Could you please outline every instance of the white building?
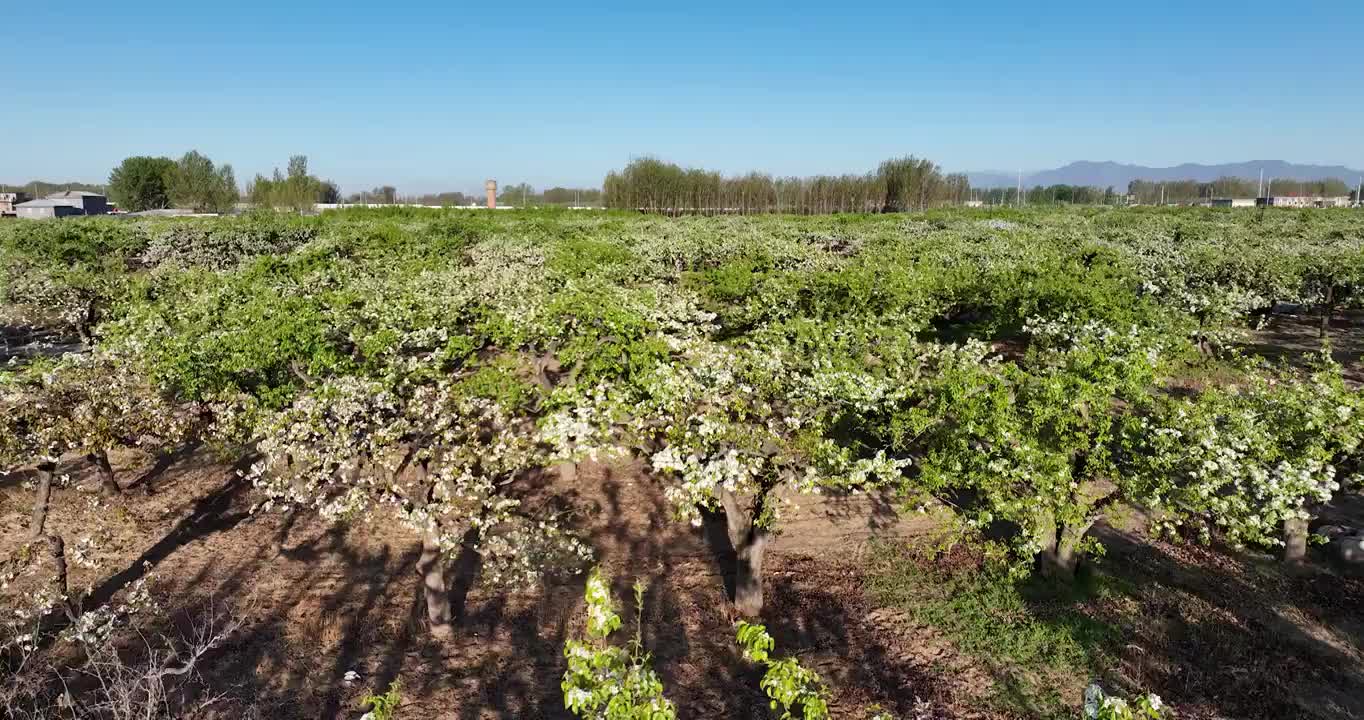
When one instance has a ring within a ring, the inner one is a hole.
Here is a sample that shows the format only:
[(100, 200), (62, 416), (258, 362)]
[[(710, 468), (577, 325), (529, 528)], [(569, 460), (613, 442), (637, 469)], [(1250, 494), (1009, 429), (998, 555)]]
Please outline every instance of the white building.
[(1296, 208), (1317, 208), (1350, 207), (1350, 197), (1294, 196), (1271, 196), (1257, 199), (1257, 206), (1266, 206)]
[(45, 198), (17, 204), (13, 207), (18, 217), (29, 219), (41, 219), (85, 215), (100, 215), (108, 213), (109, 209), (105, 196), (95, 193), (80, 191), (66, 191), (52, 194)]
[(70, 201), (44, 198), (17, 204), (15, 208), (17, 217), (27, 219), (47, 219), (83, 215), (84, 213), (80, 206)]

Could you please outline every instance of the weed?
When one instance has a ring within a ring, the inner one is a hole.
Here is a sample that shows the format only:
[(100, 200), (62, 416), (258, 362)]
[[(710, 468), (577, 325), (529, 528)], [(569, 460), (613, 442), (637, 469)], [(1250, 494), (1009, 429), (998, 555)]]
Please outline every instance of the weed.
[(949, 636), (961, 651), (981, 659), (997, 676), (992, 701), (1008, 710), (1043, 717), (1070, 717), (1088, 680), (1112, 666), (1119, 637), (1115, 628), (1083, 612), (1084, 602), (1124, 591), (1108, 577), (1086, 577), (1073, 587), (1060, 587), (1040, 579), (1017, 581), (974, 557), (961, 558), (966, 553), (958, 547), (943, 556), (931, 557), (921, 549), (883, 546), (872, 553), (867, 577), (868, 587), (878, 605), (901, 608), (917, 621), (937, 628)]
[(401, 701), (401, 680), (395, 679), (386, 692), (381, 695), (370, 695), (363, 699), (363, 703), (372, 707), (365, 717), (369, 720), (394, 720), (397, 716), (397, 709)]

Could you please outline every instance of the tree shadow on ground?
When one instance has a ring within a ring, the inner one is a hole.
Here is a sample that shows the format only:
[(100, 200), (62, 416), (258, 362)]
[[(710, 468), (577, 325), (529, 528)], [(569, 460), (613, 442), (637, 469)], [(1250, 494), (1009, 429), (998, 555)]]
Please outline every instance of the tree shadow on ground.
[(1091, 602), (1088, 609), (1120, 630), (1122, 646), (1113, 679), (1133, 689), (1156, 691), (1183, 710), (1181, 717), (1295, 718), (1337, 720), (1364, 716), (1364, 639), (1348, 631), (1351, 625), (1357, 632), (1364, 582), (1309, 568), (1302, 576), (1286, 573), (1274, 561), (1234, 554), (1224, 549), (1150, 542), (1103, 525), (1094, 530), (1107, 549), (1107, 555), (1096, 569), (1096, 579), (1112, 579), (1122, 591), (1108, 601)]
[(1326, 340), (1319, 336), (1320, 320), (1319, 316), (1283, 314), (1271, 315), (1265, 327), (1251, 332), (1240, 348), (1244, 352), (1262, 357), (1273, 363), (1283, 362), (1300, 369), (1306, 369), (1314, 357), (1321, 352), (1324, 341), (1329, 341), (1332, 359), (1341, 365), (1346, 379), (1356, 384), (1364, 383), (1364, 365), (1359, 361), (1364, 353), (1364, 334), (1358, 330), (1364, 326), (1364, 311), (1350, 310), (1335, 314), (1332, 318)]
[[(455, 639), (442, 644), (428, 638), (415, 566), (417, 538), (401, 540), (370, 526), (328, 527), (304, 513), (274, 514), (238, 531), (262, 539), (236, 538), (230, 544), (245, 551), (236, 556), (215, 553), (172, 589), (176, 595), (200, 593), (255, 599), (253, 617), (231, 649), (204, 671), (214, 687), (233, 687), (254, 698), (274, 718), (359, 716), (358, 698), (368, 692), (382, 692), (396, 679), (402, 679), (405, 712), (417, 717), (478, 718), (569, 717), (562, 705), (563, 642), (580, 623), (584, 575), (549, 578), (539, 586), (512, 592), (479, 586), (480, 559), (476, 553), (462, 552), (449, 566), (450, 591), (456, 624)], [(655, 641), (652, 618), (669, 628), (674, 607), (661, 584), (668, 568), (653, 563), (669, 553), (668, 537), (638, 531), (646, 519), (633, 515), (642, 504), (627, 494), (624, 480), (607, 474), (592, 481), (595, 498), (607, 512), (577, 514), (595, 521), (580, 528), (606, 554), (621, 561), (638, 558), (650, 572), (635, 572), (634, 562), (616, 579), (622, 603), (635, 576), (646, 582), (646, 644)], [(676, 653), (677, 641), (660, 637), (661, 657)], [(353, 669), (361, 678), (349, 687), (344, 676)]]
[[(140, 488), (145, 494), (151, 494), (173, 466), (181, 473), (193, 467), (195, 455), (203, 444), (196, 439), (172, 450), (158, 453), (154, 456), (152, 465), (123, 487), (124, 491)], [(199, 459), (200, 467), (207, 466), (203, 459)]]
[[(358, 718), (363, 696), (402, 681), (402, 716), (451, 719), (568, 718), (562, 703), (563, 643), (583, 631), (583, 575), (553, 576), (533, 587), (508, 590), (481, 586), (478, 555), (458, 556), (450, 565), (450, 592), (457, 622), (453, 640), (435, 643), (428, 635), (415, 565), (419, 539), (390, 524), (330, 525), (305, 512), (248, 514), (247, 488), (234, 474), (206, 492), (132, 566), (104, 581), (93, 600), (111, 601), (134, 580), (147, 576), (173, 624), (207, 602), (228, 603), (247, 620), (239, 632), (202, 662), (203, 686), (187, 703), (224, 691), (237, 700), (200, 717), (244, 717), (247, 705), (261, 718)], [(563, 501), (573, 529), (589, 540), (608, 569), (625, 626), (611, 640), (624, 646), (637, 631), (682, 718), (767, 717), (767, 701), (758, 684), (762, 672), (740, 656), (725, 601), (723, 578), (701, 530), (674, 522), (657, 486), (627, 466), (581, 472), (571, 485), (552, 478), (542, 489)], [(936, 697), (930, 670), (903, 660), (874, 627), (861, 622), (866, 603), (847, 563), (774, 558), (768, 568), (770, 603), (764, 616), (785, 654), (807, 655), (830, 680), (840, 701), (850, 706), (876, 701), (891, 709), (909, 708), (914, 697)], [(645, 588), (642, 613), (635, 607), (631, 585), (638, 579)]]
[(865, 590), (859, 569), (806, 556), (785, 559), (775, 567), (763, 619), (776, 642), (778, 656), (799, 656), (803, 664), (817, 671), (830, 687), (835, 716), (858, 717), (861, 710), (876, 704), (899, 717), (916, 717), (926, 706), (938, 713), (931, 717), (956, 716), (940, 714), (962, 706), (980, 680), (978, 673), (955, 662), (928, 629), (876, 608)]
[[(83, 599), (83, 606), (86, 611), (99, 607), (108, 602), (114, 594), (144, 576), (170, 555), (185, 545), (213, 534), (227, 530), (249, 517), (247, 509), (233, 509), (234, 503), (248, 486), (234, 468), (232, 472), (220, 487), (195, 501), (190, 512), (174, 525), (171, 530), (126, 568), (104, 581)], [(250, 459), (237, 464), (244, 467)]]

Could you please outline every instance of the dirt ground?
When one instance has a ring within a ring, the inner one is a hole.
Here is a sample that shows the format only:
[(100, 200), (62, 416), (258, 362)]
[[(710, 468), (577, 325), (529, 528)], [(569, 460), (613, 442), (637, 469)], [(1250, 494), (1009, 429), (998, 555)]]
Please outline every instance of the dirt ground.
[[(1242, 348), (1247, 352), (1265, 357), (1276, 362), (1281, 360), (1297, 365), (1304, 364), (1305, 359), (1320, 351), (1323, 346), (1319, 316), (1304, 312), (1300, 314), (1272, 314), (1263, 328), (1250, 332)], [(1346, 379), (1356, 384), (1364, 384), (1364, 323), (1364, 310), (1346, 310), (1333, 313), (1327, 334), (1333, 360), (1342, 365)]]
[[(553, 578), (533, 590), (511, 593), (478, 588), (468, 562), (457, 562), (451, 583), (458, 628), (456, 640), (440, 645), (425, 637), (418, 591), (416, 538), (391, 525), (330, 526), (304, 514), (251, 513), (252, 495), (232, 467), (199, 450), (160, 468), (131, 453), (114, 457), (124, 495), (100, 499), (95, 479), (81, 466), (65, 468), (72, 480), (55, 491), (48, 528), (77, 545), (97, 520), (111, 529), (98, 537), (98, 566), (119, 569), (111, 575), (71, 565), (71, 586), (93, 588), (86, 605), (100, 604), (145, 574), (170, 618), (186, 618), (210, 602), (229, 604), (248, 615), (247, 625), (204, 668), (205, 685), (236, 699), (209, 716), (240, 717), (251, 705), (261, 718), (360, 717), (362, 696), (401, 677), (404, 718), (562, 718), (562, 644), (581, 629), (583, 575)], [(835, 709), (855, 717), (874, 702), (906, 718), (991, 717), (964, 708), (989, 682), (928, 628), (913, 628), (869, 605), (860, 585), (859, 558), (873, 537), (924, 533), (927, 524), (899, 520), (887, 502), (864, 497), (807, 502), (789, 517), (788, 530), (774, 544), (766, 572), (768, 600), (764, 616), (783, 653), (798, 653), (831, 683)], [(636, 578), (646, 584), (642, 637), (682, 718), (765, 717), (767, 701), (758, 687), (759, 673), (736, 652), (727, 604), (730, 552), (719, 520), (696, 528), (672, 520), (659, 489), (631, 466), (585, 465), (573, 480), (549, 488), (568, 502), (573, 519), (612, 576), (627, 624), (617, 636), (622, 642), (634, 633), (634, 611), (630, 587)], [(0, 485), (1, 552), (22, 546), (31, 493), (16, 474)], [(357, 683), (344, 682), (348, 670), (360, 674)], [(154, 480), (155, 495), (140, 491)], [(962, 672), (942, 674), (943, 663)]]
[[(458, 625), (457, 639), (441, 645), (425, 638), (418, 592), (416, 539), (391, 525), (328, 526), (307, 515), (251, 514), (252, 495), (230, 466), (201, 450), (158, 468), (131, 454), (115, 458), (126, 493), (92, 510), (98, 483), (74, 466), (71, 483), (57, 490), (50, 527), (77, 544), (96, 513), (111, 531), (100, 537), (99, 573), (73, 566), (73, 586), (93, 586), (89, 603), (99, 603), (146, 574), (170, 618), (184, 618), (210, 602), (228, 603), (249, 617), (243, 630), (210, 658), (204, 672), (205, 686), (231, 695), (207, 717), (357, 718), (366, 692), (402, 678), (404, 718), (564, 718), (559, 686), (563, 639), (581, 629), (582, 575), (550, 579), (537, 588), (515, 593), (484, 590), (471, 583), (472, 567), (458, 562), (451, 584)], [(1303, 579), (1281, 575), (1270, 560), (1152, 542), (1113, 530), (1103, 530), (1111, 552), (1101, 567), (1138, 583), (1137, 608), (1098, 602), (1092, 610), (1122, 628), (1128, 646), (1120, 670), (1142, 686), (1159, 689), (1190, 718), (1349, 718), (1364, 713), (1364, 582), (1320, 567)], [(934, 523), (899, 519), (885, 500), (863, 497), (806, 502), (771, 551), (765, 619), (782, 652), (797, 654), (830, 682), (837, 717), (860, 717), (873, 703), (914, 720), (1008, 717), (978, 703), (994, 682), (988, 663), (963, 655), (939, 631), (872, 604), (863, 588), (860, 560), (873, 539), (930, 534)], [(552, 490), (567, 499), (573, 518), (613, 577), (626, 622), (619, 639), (635, 632), (630, 586), (636, 577), (646, 585), (642, 638), (682, 718), (767, 717), (757, 671), (735, 652), (727, 603), (728, 566), (723, 528), (715, 521), (698, 528), (672, 521), (658, 488), (632, 466), (587, 465), (570, 481), (559, 480)], [(11, 477), (0, 495), (6, 552), (21, 542), (30, 493)], [(139, 489), (151, 479), (158, 491), (148, 496)]]
[[(49, 529), (66, 537), (69, 552), (91, 536), (89, 562), (71, 564), (72, 587), (89, 588), (86, 607), (101, 606), (144, 575), (160, 599), (168, 622), (177, 625), (209, 604), (226, 605), (247, 616), (245, 627), (206, 660), (203, 692), (227, 692), (203, 717), (359, 718), (362, 696), (402, 679), (401, 718), (569, 718), (561, 706), (562, 642), (581, 630), (583, 575), (549, 578), (537, 587), (511, 593), (478, 587), (476, 561), (461, 557), (449, 576), (458, 629), (455, 640), (439, 644), (425, 637), (416, 571), (417, 539), (393, 524), (328, 525), (307, 514), (252, 513), (254, 498), (232, 464), (201, 448), (159, 464), (132, 452), (113, 457), (124, 495), (103, 499), (90, 469), (82, 464), (63, 468), (71, 479), (55, 489)], [(1320, 560), (1300, 575), (1287, 575), (1269, 558), (1151, 541), (1136, 533), (1100, 528), (1110, 552), (1100, 567), (1137, 589), (1123, 599), (1093, 603), (1087, 609), (1120, 629), (1126, 644), (1118, 671), (1137, 685), (1161, 691), (1189, 719), (1313, 718), (1327, 720), (1364, 717), (1364, 579)], [(910, 720), (1011, 717), (982, 701), (997, 680), (988, 663), (958, 651), (944, 634), (868, 599), (861, 563), (872, 542), (933, 535), (935, 524), (919, 516), (900, 516), (886, 498), (850, 498), (803, 498), (769, 553), (765, 620), (782, 653), (794, 654), (819, 671), (832, 688), (835, 717), (862, 718), (873, 703)], [(616, 637), (622, 643), (636, 631), (630, 587), (637, 578), (646, 585), (641, 634), (681, 718), (767, 718), (757, 670), (736, 652), (727, 601), (732, 553), (718, 518), (698, 528), (673, 521), (658, 485), (633, 464), (585, 464), (574, 477), (549, 480), (541, 492), (561, 499), (571, 526), (589, 541), (613, 580), (626, 624)], [(25, 544), (32, 493), (21, 474), (0, 479), (0, 559), (14, 557)], [(1316, 349), (1315, 319), (1276, 317), (1249, 347), (1255, 352)], [(1364, 503), (1350, 495), (1326, 512), (1335, 521), (1364, 525)], [(1342, 331), (1332, 347), (1357, 375), (1363, 343)], [(1338, 329), (1364, 327), (1364, 316), (1340, 319)], [(0, 599), (8, 604), (25, 586), (17, 581)]]
[(1095, 611), (1121, 630), (1124, 646), (1118, 672), (1140, 687), (1157, 688), (1181, 710), (1180, 718), (1203, 720), (1222, 718), (1290, 718), (1340, 720), (1364, 717), (1364, 580), (1358, 573), (1340, 573), (1322, 558), (1297, 573), (1288, 573), (1272, 558), (1238, 554), (1224, 548), (1154, 542), (1126, 533), (1101, 528), (1100, 534), (1110, 554), (1102, 566), (1134, 586), (1130, 595), (1095, 605)]

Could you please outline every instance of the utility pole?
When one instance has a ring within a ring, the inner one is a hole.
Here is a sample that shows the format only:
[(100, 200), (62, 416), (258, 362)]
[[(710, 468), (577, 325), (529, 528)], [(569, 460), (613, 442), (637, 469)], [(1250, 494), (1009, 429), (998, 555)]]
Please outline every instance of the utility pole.
[(1259, 175), (1259, 184), (1257, 188), (1257, 197), (1265, 197), (1264, 192), (1264, 172), (1262, 167)]
[(1022, 202), (1022, 195), (1023, 189), (1021, 168), (1018, 173), (1017, 195), (1017, 199), (1016, 206), (1021, 208)]

